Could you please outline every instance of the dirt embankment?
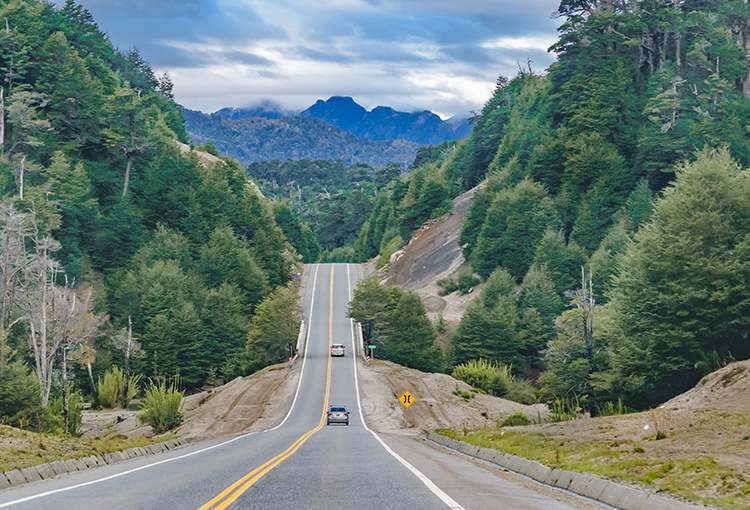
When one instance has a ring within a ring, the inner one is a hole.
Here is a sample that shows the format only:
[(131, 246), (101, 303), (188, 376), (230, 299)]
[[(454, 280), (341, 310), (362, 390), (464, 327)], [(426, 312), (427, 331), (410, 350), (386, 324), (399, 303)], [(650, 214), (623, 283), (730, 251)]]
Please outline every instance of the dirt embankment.
[(415, 231), (408, 245), (393, 254), (390, 262), (379, 271), (382, 284), (396, 284), (406, 290), (415, 292), (419, 294), (431, 319), (435, 320), (440, 313), (447, 322), (447, 330), (440, 340), (447, 341), (457, 326), (471, 301), (478, 295), (479, 287), (469, 294), (463, 296), (456, 292), (446, 296), (439, 296), (440, 287), (436, 284), (438, 280), (454, 275), (465, 263), (461, 248), (458, 242), (463, 221), (469, 209), (473, 196), (484, 184), (480, 185), (455, 198), (453, 210), (449, 213), (425, 224)]
[[(286, 364), (269, 367), (245, 378), (238, 378), (222, 386), (186, 397), (183, 404), (184, 424), (173, 433), (183, 437), (189, 441), (198, 441), (221, 437), (229, 437), (260, 430), (271, 428), (281, 422), (290, 407), (299, 376), (299, 362), (290, 370)], [(85, 413), (82, 427), (85, 432), (83, 437), (103, 437), (110, 434), (121, 434), (131, 438), (148, 436), (152, 434), (150, 426), (140, 423), (132, 412), (118, 411)], [(129, 416), (124, 421), (117, 423), (118, 416)]]
[[(719, 464), (736, 471), (750, 481), (750, 371), (750, 361), (732, 363), (704, 378), (696, 387), (649, 412), (616, 416), (582, 419), (560, 423), (523, 427), (523, 432), (537, 432), (555, 437), (582, 442), (593, 442), (609, 446), (621, 453), (637, 459), (640, 454), (632, 453), (638, 446), (646, 451), (649, 458), (670, 459), (694, 459), (711, 456)], [(666, 437), (655, 441), (655, 435), (660, 432)]]
[[(545, 418), (549, 413), (544, 405), (527, 406), (503, 399), (472, 392), (469, 385), (444, 374), (426, 373), (404, 367), (387, 361), (375, 360), (369, 366), (360, 365), (359, 373), (364, 417), (369, 427), (378, 432), (423, 434), (439, 428), (470, 429), (495, 425), (520, 409), (531, 419)], [(407, 390), (417, 399), (407, 410), (397, 399)]]

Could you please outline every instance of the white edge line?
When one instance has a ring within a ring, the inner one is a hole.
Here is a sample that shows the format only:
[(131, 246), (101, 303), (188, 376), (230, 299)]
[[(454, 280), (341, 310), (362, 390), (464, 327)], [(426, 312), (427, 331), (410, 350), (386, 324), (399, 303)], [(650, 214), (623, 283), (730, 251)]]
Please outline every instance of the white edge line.
[[(305, 354), (295, 396), (289, 411), (284, 419), (280, 424), (273, 428), (268, 430), (257, 432), (251, 432), (231, 439), (227, 441), (180, 456), (159, 461), (126, 471), (91, 481), (46, 492), (0, 504), (0, 508), (3, 508), (48, 496), (91, 485), (106, 481), (159, 465), (199, 454), (212, 449), (218, 448), (238, 440), (258, 433), (267, 432), (278, 429), (287, 421), (293, 410), (298, 396), (306, 362), (307, 356), (307, 344), (309, 340), (310, 328), (308, 328), (307, 336), (305, 346)], [(312, 317), (314, 304), (315, 290), (319, 265), (316, 265), (310, 311), (310, 317)]]
[(316, 265), (315, 275), (314, 275), (310, 310), (304, 349), (302, 367), (295, 394), (292, 404), (284, 420), (278, 425), (270, 429), (261, 432), (269, 432), (280, 428), (287, 420), (290, 416), (295, 406), (299, 393), (308, 355), (309, 338), (311, 329), (314, 306), (315, 291), (316, 287), (318, 271), (320, 265)]
[[(363, 415), (359, 388), (356, 356), (352, 356), (353, 361), (355, 380), (355, 386), (360, 420), (366, 430), (372, 434), (379, 443), (383, 446), (385, 450), (416, 476), (432, 492), (452, 510), (465, 510), (462, 506), (450, 497), (425, 475), (394, 451), (373, 431), (366, 425)], [(349, 264), (347, 264), (347, 268), (349, 291), (349, 299), (352, 300), (351, 281), (349, 274)], [(353, 319), (350, 320), (353, 347), (355, 342), (354, 325)]]

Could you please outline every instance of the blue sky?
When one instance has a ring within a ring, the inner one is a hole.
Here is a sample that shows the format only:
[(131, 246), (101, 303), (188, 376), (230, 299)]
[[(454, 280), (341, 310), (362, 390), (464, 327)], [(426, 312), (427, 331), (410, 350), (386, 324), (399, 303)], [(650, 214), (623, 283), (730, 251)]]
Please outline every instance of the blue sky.
[(79, 0), (93, 15), (101, 28), (121, 50), (136, 46), (157, 73), (168, 70), (174, 82), (176, 99), (186, 107), (211, 112), (227, 106), (245, 107), (270, 98), (289, 109), (301, 109), (334, 95), (348, 95), (370, 110), (381, 104), (405, 111), (431, 110), (443, 116), (467, 116), (471, 110), (479, 109), (490, 94), (498, 75), (513, 76), (529, 58), (536, 73), (544, 71), (555, 59), (545, 50), (556, 41), (559, 21), (550, 17), (560, 0), (241, 0)]

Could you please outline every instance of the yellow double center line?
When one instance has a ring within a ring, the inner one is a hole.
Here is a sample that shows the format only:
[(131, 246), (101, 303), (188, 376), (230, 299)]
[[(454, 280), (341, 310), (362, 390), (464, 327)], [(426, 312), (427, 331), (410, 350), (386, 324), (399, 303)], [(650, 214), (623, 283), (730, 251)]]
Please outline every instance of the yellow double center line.
[[(323, 427), (328, 407), (331, 379), (331, 358), (329, 354), (328, 358), (327, 377), (323, 411), (319, 425), (302, 436), (283, 452), (254, 470), (233, 484), (217, 496), (197, 510), (222, 510), (226, 508), (259, 480), (275, 467), (289, 457), (315, 433)], [(334, 273), (332, 264), (331, 268), (329, 310), (329, 350), (332, 343), (333, 287), (333, 277)]]

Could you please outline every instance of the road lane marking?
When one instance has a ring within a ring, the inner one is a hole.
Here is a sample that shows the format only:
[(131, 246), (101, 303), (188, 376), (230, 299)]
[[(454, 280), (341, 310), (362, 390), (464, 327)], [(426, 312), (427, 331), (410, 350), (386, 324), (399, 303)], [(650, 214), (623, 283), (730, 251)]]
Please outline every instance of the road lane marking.
[[(313, 429), (302, 436), (283, 452), (243, 477), (197, 510), (222, 510), (226, 508), (275, 467), (293, 454), (313, 435), (323, 427), (328, 409), (331, 381), (332, 358), (329, 351), (326, 386), (323, 410), (319, 424)], [(332, 264), (331, 269), (329, 300), (329, 350), (332, 343), (333, 317), (333, 284), (334, 268)], [(309, 353), (305, 352), (305, 360)], [(310, 315), (312, 318), (312, 306)]]
[[(366, 425), (362, 410), (358, 379), (357, 362), (356, 355), (353, 359), (356, 391), (359, 416), (364, 428), (373, 435), (378, 442), (383, 446), (385, 450), (409, 470), (432, 492), (452, 510), (466, 510), (462, 506), (450, 497), (425, 475), (394, 451), (373, 431)], [(349, 299), (352, 300), (351, 279), (349, 275), (349, 264), (347, 264), (347, 273), (349, 289)], [(355, 341), (354, 324), (353, 319), (350, 320), (352, 339), (352, 346)]]

